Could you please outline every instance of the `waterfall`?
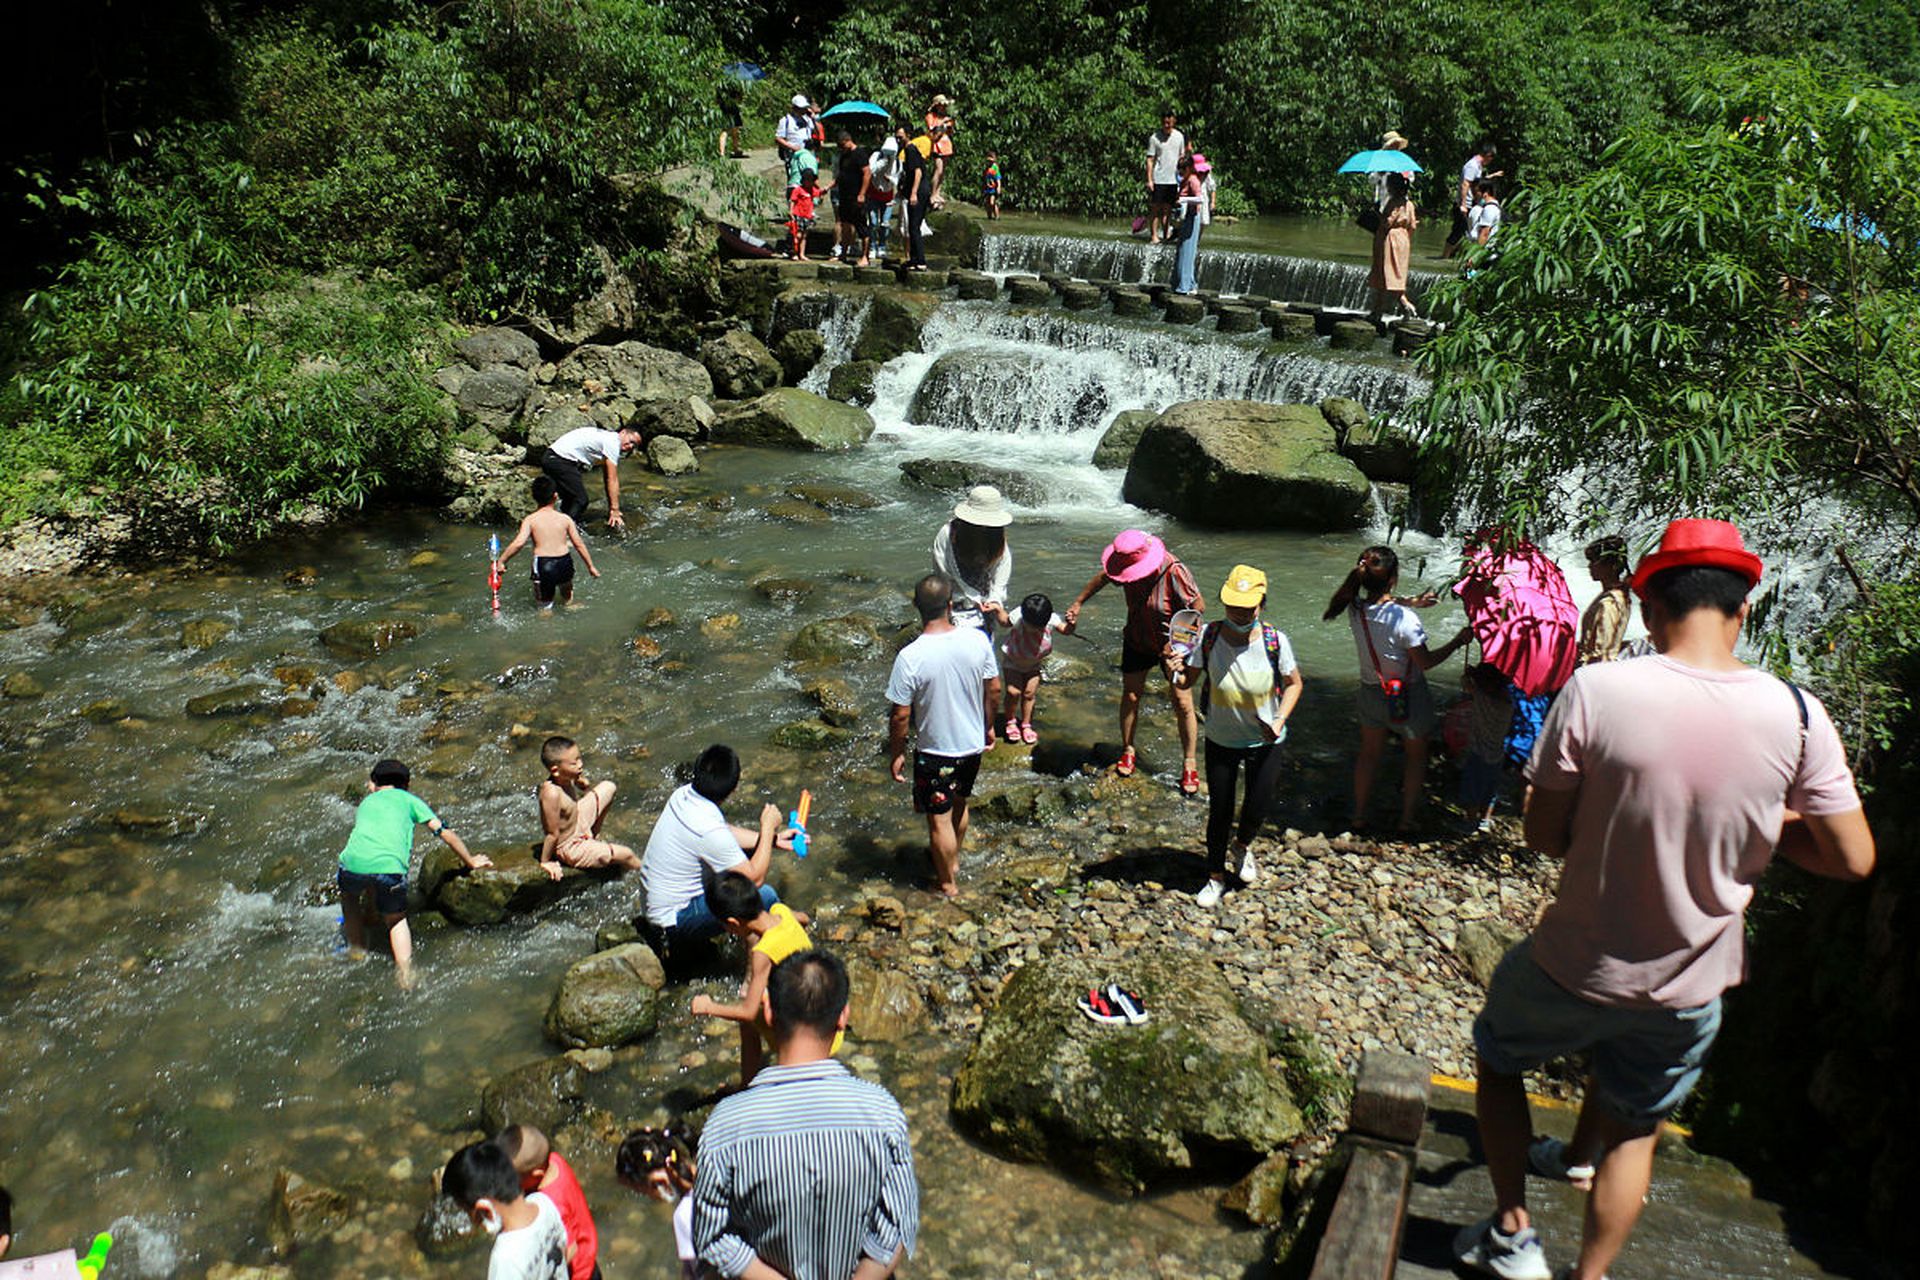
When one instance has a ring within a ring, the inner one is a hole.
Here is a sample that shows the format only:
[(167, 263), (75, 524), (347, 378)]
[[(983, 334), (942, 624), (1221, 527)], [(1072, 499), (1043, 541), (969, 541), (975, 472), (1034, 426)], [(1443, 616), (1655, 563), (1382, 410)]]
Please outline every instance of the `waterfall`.
[[(1199, 286), (1228, 294), (1252, 294), (1285, 301), (1356, 310), (1366, 309), (1371, 299), (1366, 284), (1368, 268), (1360, 264), (1277, 254), (1201, 248), (1196, 257)], [(1139, 241), (1060, 235), (990, 233), (981, 244), (981, 262), (984, 270), (1003, 274), (1054, 271), (1076, 278), (1155, 282), (1170, 280), (1175, 249)], [(1409, 296), (1417, 299), (1439, 273), (1415, 269), (1409, 273)]]
[(906, 392), (896, 409), (902, 419), (924, 425), (1026, 434), (1065, 434), (1103, 428), (1117, 411), (1130, 408), (1159, 409), (1187, 399), (1246, 399), (1275, 403), (1315, 403), (1330, 396), (1354, 397), (1374, 412), (1393, 416), (1424, 389), (1424, 381), (1402, 363), (1335, 355), (1317, 347), (1274, 348), (1262, 338), (1114, 322), (1056, 311), (1014, 311), (996, 304), (952, 302), (939, 308), (923, 330), (924, 372)]
[(832, 369), (849, 359), (854, 345), (864, 327), (872, 305), (870, 294), (852, 295), (835, 291), (817, 291), (776, 299), (766, 339), (770, 345), (792, 330), (812, 328), (821, 333), (825, 345), (822, 357), (799, 385), (806, 390), (824, 395)]

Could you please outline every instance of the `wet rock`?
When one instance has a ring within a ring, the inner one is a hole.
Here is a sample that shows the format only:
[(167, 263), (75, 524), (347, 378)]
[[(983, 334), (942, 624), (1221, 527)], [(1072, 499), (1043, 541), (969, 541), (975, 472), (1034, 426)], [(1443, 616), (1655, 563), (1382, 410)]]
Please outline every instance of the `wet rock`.
[(115, 698), (104, 698), (91, 703), (81, 709), (79, 713), (80, 717), (92, 723), (101, 724), (116, 722), (127, 718), (133, 713), (127, 704)]
[(444, 845), (435, 845), (423, 856), (417, 882), (420, 895), (455, 924), (466, 926), (494, 925), (512, 915), (529, 914), (617, 877), (617, 868), (587, 869), (565, 868), (559, 881), (550, 880), (524, 845), (486, 850), (495, 863), (493, 868), (468, 871)]
[(271, 710), (276, 704), (265, 687), (254, 684), (241, 684), (189, 699), (185, 706), (186, 714), (198, 717), (220, 717), (253, 715)]
[(862, 712), (861, 705), (849, 685), (843, 680), (835, 678), (820, 678), (803, 685), (802, 693), (818, 707), (821, 719), (828, 725), (838, 728), (849, 728), (860, 720)]
[(816, 451), (844, 450), (864, 443), (873, 431), (873, 420), (865, 410), (796, 388), (781, 387), (721, 415), (714, 429), (714, 438), (723, 442)]
[(1044, 428), (1077, 430), (1092, 427), (1107, 418), (1112, 406), (1107, 384), (1092, 371), (1037, 364), (1033, 356), (1017, 351), (970, 346), (942, 354), (925, 373), (913, 395), (908, 417), (914, 422), (960, 430), (990, 429), (1004, 418), (999, 414), (1008, 400), (1008, 388), (1026, 385), (1039, 378), (1049, 383), (1050, 406)]
[(1270, 312), (1265, 318), (1275, 343), (1282, 346), (1292, 346), (1308, 342), (1317, 336), (1315, 320), (1312, 315), (1293, 311), (1284, 311), (1276, 313)]
[(637, 657), (643, 661), (649, 661), (660, 658), (663, 653), (663, 647), (657, 639), (647, 635), (635, 636), (631, 643), (632, 650)]
[(320, 703), (315, 699), (297, 696), (284, 698), (274, 706), (273, 711), (276, 717), (283, 720), (298, 718), (314, 714), (318, 710)]
[(603, 951), (642, 940), (638, 930), (630, 921), (618, 921), (600, 927), (595, 933), (595, 951)]
[(832, 399), (865, 408), (871, 406), (875, 398), (874, 379), (881, 366), (873, 360), (852, 360), (836, 365), (828, 375), (827, 394)]
[(500, 1075), (486, 1085), (480, 1098), (484, 1129), (494, 1133), (512, 1123), (530, 1124), (552, 1135), (578, 1114), (583, 1097), (582, 1071), (576, 1062), (563, 1055), (531, 1062)]
[(329, 678), (330, 683), (341, 693), (350, 695), (364, 688), (369, 682), (367, 677), (361, 672), (350, 670), (334, 672)]
[(978, 799), (974, 806), (974, 812), (991, 821), (1052, 825), (1062, 820), (1070, 811), (1086, 807), (1092, 800), (1091, 793), (1081, 789), (1057, 788), (1034, 784), (1012, 786)]
[(590, 382), (604, 389), (603, 396), (624, 398), (635, 403), (666, 398), (711, 397), (714, 393), (712, 376), (698, 360), (636, 341), (626, 341), (613, 345), (586, 344), (578, 347), (556, 365), (552, 386), (559, 395), (578, 400)]
[(1368, 479), (1378, 482), (1408, 483), (1414, 479), (1418, 447), (1408, 434), (1385, 421), (1374, 421), (1359, 401), (1342, 397), (1333, 397), (1321, 402), (1322, 413), (1335, 429), (1340, 453), (1352, 461)]
[(1047, 683), (1074, 683), (1092, 678), (1096, 673), (1093, 664), (1085, 660), (1064, 655), (1056, 651), (1043, 662), (1043, 673)]
[(741, 624), (741, 617), (738, 613), (730, 612), (724, 614), (712, 615), (703, 620), (700, 626), (701, 634), (710, 639), (717, 639), (737, 632)]
[(1061, 288), (1061, 299), (1063, 306), (1070, 310), (1086, 310), (1098, 307), (1103, 299), (1100, 288), (1092, 283), (1080, 281), (1069, 281)]
[(314, 586), (318, 579), (317, 570), (311, 566), (299, 566), (286, 572), (283, 576), (283, 583), (288, 586), (299, 588)]
[(1217, 330), (1222, 333), (1236, 333), (1251, 332), (1260, 327), (1260, 320), (1258, 312), (1250, 307), (1231, 305), (1219, 307), (1217, 314)]
[(660, 629), (673, 627), (676, 623), (676, 617), (672, 610), (663, 606), (656, 606), (649, 609), (642, 622), (642, 626), (648, 629)]
[(685, 440), (705, 439), (715, 419), (714, 411), (704, 398), (697, 396), (681, 396), (652, 399), (638, 403), (628, 423), (650, 441), (657, 437), (669, 436)]
[(1108, 297), (1115, 316), (1136, 318), (1149, 316), (1153, 305), (1153, 299), (1147, 294), (1135, 288), (1115, 288), (1109, 292)]
[(1351, 528), (1363, 517), (1371, 491), (1365, 475), (1338, 453), (1333, 429), (1317, 407), (1236, 401), (1193, 401), (1172, 406), (1145, 428), (1128, 468), (1123, 490), (1125, 500), (1214, 527), (1281, 528), (1327, 531)]
[(128, 808), (120, 808), (109, 812), (103, 817), (107, 824), (120, 830), (135, 834), (168, 838), (191, 834), (198, 830), (204, 820), (204, 815), (185, 810), (173, 811), (150, 811)]
[(372, 658), (418, 635), (418, 626), (411, 621), (400, 618), (350, 618), (333, 624), (320, 632), (320, 641), (330, 653), (343, 660), (356, 661)]
[(1016, 306), (1041, 306), (1050, 304), (1053, 296), (1053, 289), (1046, 282), (1036, 278), (1013, 277), (1007, 281), (1010, 303)]
[(699, 471), (699, 464), (690, 446), (682, 439), (669, 435), (656, 435), (647, 441), (645, 448), (647, 460), (652, 469), (667, 477), (675, 477)]
[(810, 503), (784, 497), (768, 503), (762, 510), (767, 516), (792, 524), (820, 527), (830, 524), (831, 516), (825, 510)]
[(1196, 324), (1206, 316), (1206, 306), (1204, 301), (1197, 297), (1172, 294), (1168, 294), (1163, 299), (1165, 310), (1163, 318), (1166, 323), (1174, 325), (1189, 325)]
[(1335, 349), (1370, 351), (1378, 337), (1378, 331), (1371, 322), (1364, 320), (1342, 320), (1333, 322), (1329, 336), (1331, 347)]
[(815, 329), (795, 329), (787, 332), (779, 338), (773, 350), (774, 357), (778, 363), (785, 381), (790, 385), (797, 385), (824, 356), (826, 344), (823, 335)]
[(346, 1223), (353, 1215), (353, 1201), (347, 1193), (310, 1180), (291, 1170), (283, 1168), (276, 1174), (269, 1202), (269, 1236), (276, 1254), (284, 1257), (299, 1247), (313, 1242)]
[(620, 1047), (653, 1035), (658, 1021), (660, 992), (665, 983), (665, 973), (658, 958), (647, 944), (637, 941), (596, 952), (569, 967), (551, 1001), (542, 1026), (548, 1039), (572, 1049)]
[(849, 731), (834, 727), (819, 720), (799, 720), (784, 724), (773, 730), (768, 739), (772, 745), (788, 749), (808, 751), (823, 750), (834, 746), (850, 737)]
[(840, 617), (818, 620), (802, 627), (789, 643), (786, 652), (788, 659), (798, 662), (834, 662), (869, 657), (880, 649), (881, 641), (871, 618), (858, 614), (849, 614)]
[(224, 620), (211, 618), (192, 619), (181, 625), (179, 638), (181, 647), (194, 650), (204, 650), (212, 647), (230, 635), (233, 629), (232, 624)]
[(864, 490), (850, 486), (821, 482), (809, 482), (789, 486), (787, 492), (794, 497), (832, 511), (870, 510), (885, 505), (882, 499)]
[(1116, 415), (1096, 447), (1092, 460), (1095, 466), (1105, 469), (1124, 469), (1128, 464), (1141, 435), (1149, 423), (1159, 416), (1156, 411), (1148, 409), (1131, 409), (1122, 411)]
[(1242, 1215), (1255, 1224), (1262, 1226), (1275, 1226), (1287, 1221), (1290, 1190), (1291, 1162), (1286, 1151), (1272, 1153), (1226, 1192), (1221, 1201), (1222, 1208)]
[(799, 603), (815, 592), (816, 584), (806, 579), (777, 576), (769, 573), (757, 575), (749, 581), (749, 586), (759, 594), (773, 603)]
[(447, 1195), (434, 1195), (416, 1223), (412, 1237), (426, 1258), (438, 1261), (450, 1260), (474, 1251), (490, 1240), (489, 1236), (475, 1225), (467, 1211)]
[(281, 664), (274, 667), (272, 671), (273, 678), (280, 682), (283, 688), (289, 690), (311, 688), (318, 680), (318, 672), (314, 667), (302, 664)]
[(532, 376), (525, 371), (506, 366), (498, 366), (463, 377), (454, 401), (465, 418), (498, 435), (510, 438), (514, 422), (529, 396), (532, 386)]
[(896, 1042), (906, 1038), (925, 1024), (927, 1015), (925, 1003), (915, 984), (904, 974), (896, 970), (880, 969), (855, 961), (849, 964), (849, 1035), (864, 1042)]
[(1007, 499), (1021, 505), (1036, 506), (1045, 503), (1045, 490), (1027, 473), (963, 459), (919, 458), (900, 463), (901, 474), (907, 482), (922, 488), (960, 494), (979, 484), (991, 484), (998, 488)]
[(864, 902), (862, 910), (868, 921), (877, 927), (897, 932), (904, 930), (909, 914), (900, 899), (891, 895), (875, 895)]
[[(1221, 969), (1205, 954), (1145, 945), (1115, 956), (1046, 955), (1021, 967), (1002, 989), (954, 1083), (951, 1106), (956, 1125), (997, 1152), (1018, 1159), (1044, 1161), (1128, 1193), (1193, 1173), (1242, 1173), (1262, 1156), (1304, 1132), (1302, 1115), (1285, 1077), (1269, 1063), (1269, 1039), (1249, 1023)], [(1143, 1026), (1109, 1027), (1088, 1022), (1073, 1006), (1079, 993), (1117, 978), (1140, 991), (1154, 1012)]]
[(212, 1263), (206, 1274), (206, 1280), (292, 1280), (293, 1272), (289, 1267), (276, 1265), (264, 1266), (251, 1266), (225, 1261)]
[(1490, 982), (1494, 971), (1502, 957), (1526, 935), (1522, 930), (1495, 919), (1464, 921), (1457, 934), (1453, 949), (1480, 985), (1485, 988)]
[(23, 672), (13, 672), (0, 679), (0, 695), (10, 699), (23, 700), (37, 699), (44, 696), (45, 690), (43, 685), (30, 674)]
[(485, 370), (491, 366), (506, 365), (531, 372), (541, 364), (540, 349), (532, 338), (518, 331), (501, 327), (489, 327), (477, 331), (455, 342), (454, 351), (475, 370)]
[(714, 392), (723, 399), (753, 399), (780, 385), (782, 376), (781, 364), (761, 341), (750, 333), (739, 329), (729, 331), (702, 344), (699, 351), (700, 362), (712, 377)]
[(854, 359), (882, 365), (900, 355), (921, 351), (921, 329), (937, 305), (937, 300), (913, 300), (886, 293), (875, 294), (860, 334), (855, 342), (852, 354)]

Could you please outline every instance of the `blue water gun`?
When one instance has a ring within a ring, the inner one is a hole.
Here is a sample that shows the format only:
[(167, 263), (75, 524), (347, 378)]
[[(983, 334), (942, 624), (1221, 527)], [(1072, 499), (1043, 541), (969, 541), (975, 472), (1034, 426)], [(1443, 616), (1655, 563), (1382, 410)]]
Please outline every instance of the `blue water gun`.
[(809, 850), (807, 825), (809, 817), (811, 801), (811, 791), (803, 789), (800, 795), (798, 807), (789, 814), (789, 829), (794, 832), (792, 847), (797, 857), (807, 858)]

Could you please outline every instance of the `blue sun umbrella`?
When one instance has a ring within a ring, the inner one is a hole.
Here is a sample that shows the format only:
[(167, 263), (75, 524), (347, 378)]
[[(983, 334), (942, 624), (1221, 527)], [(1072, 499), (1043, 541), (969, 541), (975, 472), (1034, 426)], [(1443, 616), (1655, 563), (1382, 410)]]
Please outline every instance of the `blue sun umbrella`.
[(1382, 172), (1418, 173), (1423, 171), (1421, 166), (1403, 151), (1388, 149), (1360, 151), (1349, 157), (1335, 172), (1342, 174), (1368, 174)]
[(822, 113), (821, 119), (849, 116), (873, 117), (882, 120), (890, 120), (890, 112), (874, 103), (858, 100), (848, 100), (834, 105)]
[(737, 61), (722, 67), (723, 73), (734, 79), (746, 82), (754, 82), (765, 78), (766, 72), (760, 66), (749, 62)]

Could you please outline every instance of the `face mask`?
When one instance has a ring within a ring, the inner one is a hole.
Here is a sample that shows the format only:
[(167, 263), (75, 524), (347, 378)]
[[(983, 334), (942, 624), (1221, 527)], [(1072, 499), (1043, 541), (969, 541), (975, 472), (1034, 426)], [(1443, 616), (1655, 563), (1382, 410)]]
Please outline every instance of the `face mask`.
[(503, 1228), (503, 1222), (499, 1215), (490, 1206), (481, 1209), (480, 1226), (489, 1236), (496, 1236), (500, 1234)]
[(1245, 623), (1238, 623), (1230, 619), (1223, 619), (1223, 624), (1229, 632), (1237, 636), (1245, 636), (1249, 634), (1255, 624), (1255, 620), (1251, 620)]

